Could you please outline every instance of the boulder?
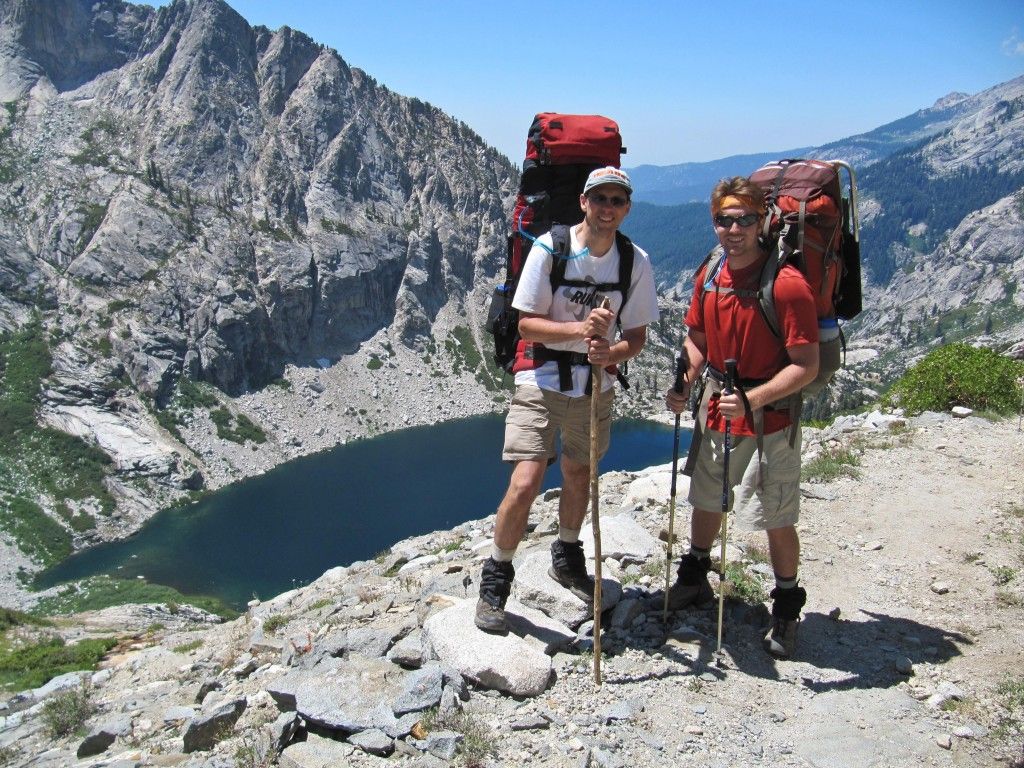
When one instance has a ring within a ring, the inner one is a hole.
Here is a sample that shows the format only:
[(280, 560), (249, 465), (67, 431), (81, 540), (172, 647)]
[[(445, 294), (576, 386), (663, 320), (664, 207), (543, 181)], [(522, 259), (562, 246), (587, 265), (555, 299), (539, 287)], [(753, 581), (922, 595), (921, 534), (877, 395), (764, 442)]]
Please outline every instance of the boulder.
[(376, 728), (386, 731), (395, 729), (396, 719), (391, 709), (391, 703), (403, 693), (401, 681), (395, 674), (395, 666), (383, 659), (351, 657), (345, 660), (327, 660), (303, 675), (295, 690), (296, 709), (305, 720), (319, 727), (351, 733)]
[[(548, 574), (550, 555), (546, 552), (536, 552), (528, 555), (516, 565), (516, 577), (513, 583), (512, 596), (523, 605), (540, 611), (555, 621), (567, 627), (576, 627), (594, 614), (592, 607), (552, 579)], [(605, 611), (615, 605), (622, 595), (621, 585), (613, 579), (604, 577), (602, 581), (602, 600)]]
[[(503, 691), (512, 695), (528, 697), (537, 696), (545, 690), (551, 677), (551, 660), (537, 645), (513, 633), (504, 636), (488, 634), (478, 629), (474, 624), (475, 600), (463, 600), (429, 618), (423, 628), (425, 646), (433, 656), (456, 669), (465, 677), (484, 687)], [(530, 616), (530, 610), (511, 601), (507, 608), (510, 612)], [(535, 618), (539, 612), (532, 612)]]
[(223, 703), (208, 713), (192, 719), (187, 725), (183, 738), (183, 752), (207, 751), (213, 749), (217, 743), (227, 737), (237, 721), (246, 708), (246, 701), (244, 697)]
[(103, 753), (113, 744), (117, 737), (129, 733), (131, 729), (131, 723), (129, 717), (124, 717), (109, 721), (93, 728), (79, 746), (76, 754), (79, 759), (97, 755)]
[[(628, 515), (621, 514), (600, 518), (602, 553), (602, 558), (611, 558), (622, 561), (645, 562), (653, 557), (663, 556), (663, 546), (647, 530)], [(592, 528), (585, 526), (582, 530), (580, 536), (587, 557), (592, 560), (594, 556), (594, 542)]]
[(392, 704), (392, 709), (396, 716), (408, 713), (421, 711), (438, 705), (442, 695), (443, 674), (440, 665), (433, 663), (405, 676), (403, 683), (403, 690)]

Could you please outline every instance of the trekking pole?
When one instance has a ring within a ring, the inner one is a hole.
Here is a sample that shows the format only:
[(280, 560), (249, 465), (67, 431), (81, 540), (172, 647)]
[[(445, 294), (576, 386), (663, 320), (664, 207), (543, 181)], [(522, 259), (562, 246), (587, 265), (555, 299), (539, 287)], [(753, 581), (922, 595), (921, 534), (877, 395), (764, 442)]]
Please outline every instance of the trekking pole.
[[(666, 553), (665, 578), (665, 590), (663, 608), (663, 623), (667, 623), (667, 619), (674, 530), (674, 519), (677, 484), (677, 468), (679, 453), (680, 419), (681, 414), (677, 413), (675, 417), (669, 511), (668, 539)], [(684, 344), (676, 361), (675, 379), (673, 389), (676, 393), (681, 394), (684, 390), (689, 363), (687, 350)]]
[[(717, 629), (717, 653), (721, 653), (722, 641), (724, 602), (724, 590), (726, 575), (726, 563), (727, 517), (730, 485), (729, 480), (729, 462), (731, 446), (731, 420), (727, 418), (725, 422), (723, 457), (723, 477), (721, 507), (722, 519), (720, 536), (721, 540), (720, 559), (721, 580), (719, 590), (718, 624)], [(736, 370), (737, 360), (728, 358), (725, 362), (726, 370), (723, 394), (729, 395), (733, 394), (736, 378)]]
[[(597, 685), (601, 685), (601, 620), (602, 598), (602, 561), (599, 519), (598, 442), (598, 406), (602, 385), (603, 368), (595, 363), (592, 367), (590, 423), (590, 495), (595, 564), (593, 607), (594, 625), (594, 680)], [(603, 309), (610, 309), (610, 300), (604, 296), (599, 305)]]

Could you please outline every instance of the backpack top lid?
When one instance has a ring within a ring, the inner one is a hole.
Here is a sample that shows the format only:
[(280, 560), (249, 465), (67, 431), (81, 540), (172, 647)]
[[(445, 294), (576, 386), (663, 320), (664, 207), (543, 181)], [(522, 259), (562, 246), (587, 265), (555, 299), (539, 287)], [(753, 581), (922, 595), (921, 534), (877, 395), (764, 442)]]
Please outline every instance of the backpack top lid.
[(837, 202), (841, 200), (842, 194), (838, 166), (830, 161), (795, 159), (787, 159), (766, 164), (752, 174), (749, 179), (764, 189), (766, 201), (769, 205), (777, 201), (780, 196), (788, 196), (797, 200), (808, 201), (823, 195)]
[(536, 115), (528, 133), (526, 152), (526, 160), (547, 164), (566, 164), (589, 163), (604, 166), (620, 167), (621, 155), (625, 153), (617, 123), (609, 118), (599, 115), (579, 115), (545, 112)]

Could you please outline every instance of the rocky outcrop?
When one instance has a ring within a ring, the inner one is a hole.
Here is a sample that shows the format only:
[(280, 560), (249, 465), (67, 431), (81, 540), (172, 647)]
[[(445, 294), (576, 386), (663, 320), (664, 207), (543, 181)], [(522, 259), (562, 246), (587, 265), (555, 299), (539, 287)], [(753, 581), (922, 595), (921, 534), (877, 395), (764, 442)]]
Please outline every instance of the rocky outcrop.
[[(62, 619), (58, 626), (31, 631), (60, 634), (69, 642), (106, 633), (127, 636), (97, 672), (73, 672), (0, 701), (0, 748), (9, 765), (64, 765), (96, 754), (102, 764), (213, 766), (244, 759), (288, 766), (348, 765), (371, 768), (402, 761), (434, 767), (475, 760), (484, 764), (637, 765), (722, 760), (736, 765), (768, 761), (853, 766), (879, 760), (894, 765), (949, 762), (949, 754), (988, 767), (1019, 748), (1010, 703), (997, 692), (1018, 656), (1023, 627), (1019, 581), (991, 582), (1019, 560), (1019, 442), (1015, 420), (992, 423), (931, 413), (916, 418), (881, 412), (844, 417), (823, 430), (806, 430), (806, 461), (847, 451), (857, 453), (864, 476), (802, 483), (801, 574), (809, 595), (795, 658), (773, 661), (760, 648), (772, 571), (761, 534), (730, 529), (727, 556), (734, 593), (724, 601), (724, 646), (716, 653), (717, 606), (663, 614), (664, 547), (667, 497), (672, 480), (670, 465), (600, 477), (602, 521), (613, 545), (603, 566), (607, 582), (621, 585), (622, 598), (602, 616), (602, 686), (594, 685), (591, 621), (573, 628), (556, 617), (550, 605), (523, 595), (507, 604), (512, 630), (507, 637), (484, 634), (473, 625), (475, 579), (493, 531), (494, 517), (398, 542), (382, 558), (333, 569), (311, 584), (249, 606), (235, 621), (214, 625), (200, 612), (154, 606), (128, 607)], [(557, 530), (557, 490), (534, 502), (535, 529), (520, 546), (516, 581), (543, 579), (529, 563), (546, 559)], [(81, 735), (51, 737), (44, 728), (44, 708), (84, 688), (95, 709)], [(683, 548), (688, 515), (680, 509), (676, 557)]]

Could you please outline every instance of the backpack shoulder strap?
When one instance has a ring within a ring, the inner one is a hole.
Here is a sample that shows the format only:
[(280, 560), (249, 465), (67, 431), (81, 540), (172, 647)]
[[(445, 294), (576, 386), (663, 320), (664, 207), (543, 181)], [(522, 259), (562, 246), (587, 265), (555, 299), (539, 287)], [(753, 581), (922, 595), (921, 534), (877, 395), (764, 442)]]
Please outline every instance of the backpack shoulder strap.
[(550, 275), (550, 280), (552, 291), (565, 283), (565, 275), (567, 264), (567, 258), (570, 248), (569, 225), (555, 224), (550, 231), (553, 246), (552, 257), (552, 265)]
[(617, 289), (623, 298), (619, 310), (620, 315), (629, 297), (629, 289), (631, 285), (633, 269), (635, 258), (635, 248), (629, 237), (619, 231), (616, 231), (616, 245), (619, 256), (619, 278)]
[(779, 272), (786, 262), (786, 257), (780, 248), (776, 246), (762, 268), (760, 278), (758, 296), (759, 300), (758, 307), (769, 329), (776, 338), (781, 339), (781, 333), (774, 298), (774, 285)]

